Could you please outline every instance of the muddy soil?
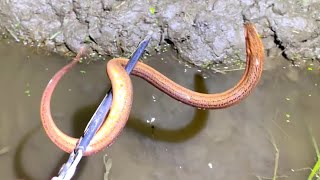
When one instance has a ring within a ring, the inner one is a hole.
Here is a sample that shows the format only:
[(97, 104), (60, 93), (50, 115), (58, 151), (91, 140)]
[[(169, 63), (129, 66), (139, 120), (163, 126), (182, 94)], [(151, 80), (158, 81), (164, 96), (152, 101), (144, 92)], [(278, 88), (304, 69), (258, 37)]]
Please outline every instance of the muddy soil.
[(93, 55), (128, 56), (133, 52), (139, 43), (149, 32), (153, 32), (153, 38), (148, 50), (151, 55), (162, 49), (160, 45), (167, 44), (172, 45), (182, 58), (198, 66), (207, 66), (215, 62), (241, 60), (245, 60), (243, 24), (246, 19), (255, 23), (264, 42), (267, 54), (272, 54), (274, 48), (280, 50), (283, 56), (291, 60), (314, 59), (320, 59), (320, 40), (320, 2), (315, 0), (290, 0), (286, 1), (276, 0), (263, 0), (259, 1), (249, 0), (208, 0), (204, 1), (194, 0), (138, 0), (132, 1), (124, 0), (9, 0), (0, 2), (0, 25), (3, 31), (18, 41), (35, 46), (42, 46), (49, 50), (63, 54), (77, 51), (83, 43), (89, 44)]

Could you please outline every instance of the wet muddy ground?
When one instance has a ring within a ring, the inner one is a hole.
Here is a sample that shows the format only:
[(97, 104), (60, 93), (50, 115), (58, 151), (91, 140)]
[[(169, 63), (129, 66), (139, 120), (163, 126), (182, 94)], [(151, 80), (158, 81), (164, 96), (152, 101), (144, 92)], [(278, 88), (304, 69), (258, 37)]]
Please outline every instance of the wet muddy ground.
[[(204, 111), (187, 106), (174, 100), (140, 79), (133, 77), (134, 94), (133, 107), (128, 124), (121, 135), (111, 147), (95, 155), (83, 159), (74, 179), (102, 179), (105, 171), (103, 157), (106, 153), (112, 161), (109, 179), (116, 180), (138, 179), (143, 180), (156, 180), (160, 179), (177, 180), (191, 180), (195, 179), (212, 180), (224, 180), (229, 179), (250, 180), (272, 178), (276, 165), (279, 179), (301, 180), (307, 177), (316, 160), (316, 156), (310, 133), (320, 142), (318, 111), (320, 96), (320, 87), (319, 70), (308, 62), (296, 67), (280, 57), (276, 58), (267, 58), (265, 69), (262, 79), (255, 91), (241, 103), (228, 109)], [(0, 171), (1, 179), (23, 179), (27, 180), (48, 179), (56, 174), (61, 165), (66, 161), (68, 155), (56, 147), (46, 135), (41, 125), (39, 112), (40, 100), (43, 90), (53, 74), (66, 64), (70, 59), (55, 55), (46, 55), (42, 52), (15, 44), (2, 41), (0, 45), (1, 64), (0, 71), (1, 92), (0, 97)], [(110, 84), (105, 72), (106, 61), (91, 61), (78, 65), (62, 79), (55, 92), (52, 102), (52, 112), (57, 125), (71, 136), (79, 137)], [(201, 92), (220, 92), (231, 87), (240, 79), (243, 71), (229, 71), (225, 74), (199, 70), (179, 62), (174, 53), (169, 51), (149, 58), (144, 61), (185, 87)]]

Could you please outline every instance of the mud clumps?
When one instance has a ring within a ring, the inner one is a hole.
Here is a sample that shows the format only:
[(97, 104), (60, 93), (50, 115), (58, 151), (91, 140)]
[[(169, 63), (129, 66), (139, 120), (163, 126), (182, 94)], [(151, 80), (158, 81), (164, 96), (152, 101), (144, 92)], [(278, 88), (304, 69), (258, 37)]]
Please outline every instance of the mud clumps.
[(320, 60), (320, 2), (291, 0), (286, 1), (274, 0), (264, 0), (260, 1), (248, 0), (232, 0), (228, 1), (218, 0), (199, 1), (189, 0), (170, 1), (166, 0), (152, 0), (148, 1), (142, 0), (131, 1), (126, 0), (13, 0), (0, 2), (0, 27), (17, 40), (26, 43), (42, 43), (48, 50), (60, 53), (77, 52), (84, 42), (90, 46), (92, 51), (99, 55), (122, 56), (129, 56), (135, 49), (139, 43), (149, 32), (153, 32), (153, 38), (147, 50), (152, 54), (161, 44), (168, 43), (174, 47), (182, 58), (198, 66), (206, 66), (215, 62), (225, 62), (237, 60), (245, 60), (243, 24), (246, 19), (255, 23), (265, 45), (266, 51), (277, 47), (282, 51), (282, 55), (291, 60), (311, 59)]

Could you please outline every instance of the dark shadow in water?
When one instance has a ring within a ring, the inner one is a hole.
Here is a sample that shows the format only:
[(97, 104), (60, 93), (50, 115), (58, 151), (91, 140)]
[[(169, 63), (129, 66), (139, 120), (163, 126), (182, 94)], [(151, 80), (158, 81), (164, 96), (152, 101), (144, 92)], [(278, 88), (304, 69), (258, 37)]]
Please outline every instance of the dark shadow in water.
[[(14, 157), (14, 168), (15, 174), (17, 179), (31, 180), (35, 180), (38, 179), (33, 177), (24, 170), (24, 166), (27, 164), (22, 162), (23, 155), (24, 149), (25, 146), (35, 133), (42, 129), (42, 124), (40, 124), (34, 128), (29, 132), (25, 135), (18, 145)], [(52, 171), (47, 179), (51, 179), (52, 177), (57, 176), (59, 171), (61, 167), (67, 160), (69, 156), (69, 154), (64, 154), (60, 159), (55, 168), (54, 167)], [(74, 178), (76, 179), (80, 177), (83, 168), (85, 163), (86, 163), (86, 159), (84, 157), (83, 159), (77, 168), (77, 173), (75, 173)], [(48, 154), (48, 158), (50, 159), (50, 154)]]
[[(100, 103), (99, 101), (97, 104), (95, 104), (89, 105), (83, 108), (81, 108), (74, 114), (73, 119), (73, 129), (72, 133), (73, 137), (81, 137), (83, 134), (85, 129), (91, 118), (95, 112), (98, 107)], [(102, 100), (109, 90), (107, 89), (102, 95), (99, 99), (100, 100)]]
[(34, 134), (38, 132), (42, 127), (40, 123), (39, 125), (29, 131), (23, 138), (18, 145), (18, 146), (15, 152), (14, 159), (14, 164), (13, 162), (14, 167), (13, 168), (15, 172), (16, 178), (19, 179), (33, 180), (37, 178), (34, 178), (24, 170), (24, 165), (27, 163), (23, 163), (22, 160), (22, 155), (24, 148), (24, 147)]
[[(144, 135), (147, 136), (156, 140), (170, 142), (182, 142), (189, 139), (193, 137), (201, 131), (206, 125), (208, 118), (208, 111), (206, 110), (202, 110), (195, 108), (195, 113), (193, 117), (191, 122), (185, 126), (179, 129), (170, 130), (161, 128), (157, 128), (156, 126), (148, 124), (139, 119), (135, 117), (130, 116), (130, 118), (128, 122), (126, 127), (131, 128)], [(205, 93), (209, 92), (208, 91), (206, 87), (202, 76), (198, 74), (196, 74), (194, 78), (195, 86), (194, 84), (195, 90), (195, 91)]]
[[(193, 137), (203, 129), (206, 125), (208, 118), (208, 110), (200, 110), (195, 108), (195, 112), (194, 116), (189, 124), (179, 129), (170, 130), (158, 128), (152, 125), (148, 124), (144, 122), (140, 119), (135, 117), (130, 116), (129, 120), (125, 128), (129, 128), (133, 129), (139, 133), (154, 139), (157, 140), (171, 142), (181, 142), (189, 139)], [(73, 135), (76, 137), (80, 137), (82, 135), (85, 128), (91, 117), (94, 113), (99, 104), (93, 104), (80, 109), (75, 113), (73, 120), (74, 119)], [(196, 74), (194, 78), (195, 86), (195, 91), (204, 93), (208, 92), (204, 82), (203, 78), (200, 74)], [(100, 99), (103, 99), (104, 95), (103, 93)]]

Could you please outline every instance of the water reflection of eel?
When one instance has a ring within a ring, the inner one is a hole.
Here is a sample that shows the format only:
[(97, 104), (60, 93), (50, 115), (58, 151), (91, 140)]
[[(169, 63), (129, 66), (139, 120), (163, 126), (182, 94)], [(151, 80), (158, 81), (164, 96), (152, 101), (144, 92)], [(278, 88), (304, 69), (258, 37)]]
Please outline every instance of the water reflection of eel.
[[(246, 46), (246, 69), (240, 81), (233, 87), (225, 92), (213, 94), (204, 94), (192, 91), (181, 86), (172, 81), (154, 69), (147, 65), (140, 62), (136, 65), (132, 73), (136, 76), (140, 77), (147, 81), (154, 86), (173, 98), (184, 103), (195, 107), (209, 109), (219, 109), (231, 106), (239, 102), (249, 95), (256, 86), (260, 79), (262, 73), (264, 60), (264, 50), (263, 45), (254, 26), (250, 23), (246, 23), (244, 26)], [(104, 123), (94, 137), (86, 150), (85, 155), (90, 155), (99, 151), (111, 145), (120, 133), (127, 122), (130, 113), (132, 102), (132, 86), (130, 78), (124, 68), (128, 60), (121, 58), (111, 59), (107, 64), (107, 73), (112, 84), (113, 98), (111, 109)], [(58, 129), (53, 120), (50, 109), (50, 103), (52, 94), (58, 82), (64, 74), (70, 70), (77, 62), (77, 58), (58, 71), (50, 81), (43, 93), (41, 104), (41, 117), (44, 128), (50, 139), (59, 147), (68, 153), (72, 152), (76, 145), (78, 139), (68, 136)]]

